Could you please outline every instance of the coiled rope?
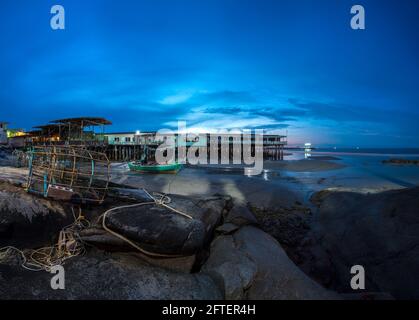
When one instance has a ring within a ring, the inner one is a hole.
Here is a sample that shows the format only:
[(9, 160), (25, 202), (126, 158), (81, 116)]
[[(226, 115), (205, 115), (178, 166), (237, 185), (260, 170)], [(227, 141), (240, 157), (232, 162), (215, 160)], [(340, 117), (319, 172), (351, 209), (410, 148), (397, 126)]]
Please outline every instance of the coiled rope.
[(75, 220), (71, 225), (65, 227), (60, 231), (57, 243), (52, 246), (35, 249), (21, 250), (13, 246), (7, 246), (0, 249), (0, 261), (5, 259), (14, 252), (16, 252), (20, 255), (22, 260), (21, 265), (24, 268), (31, 271), (45, 271), (49, 272), (53, 266), (59, 265), (63, 265), (65, 261), (74, 257), (82, 255), (86, 252), (85, 247), (78, 235), (81, 230), (90, 227), (90, 222), (82, 215), (80, 207), (78, 218), (75, 217), (73, 208), (72, 207), (73, 216)]
[[(53, 266), (64, 264), (66, 260), (83, 255), (86, 251), (85, 246), (79, 236), (79, 232), (84, 229), (90, 227), (90, 222), (82, 215), (80, 207), (78, 217), (76, 218), (72, 207), (74, 222), (60, 231), (59, 237), (57, 242), (54, 246), (44, 247), (36, 249), (21, 250), (13, 246), (7, 246), (0, 249), (0, 261), (5, 259), (15, 251), (20, 255), (22, 260), (21, 265), (23, 268), (31, 271), (45, 271), (49, 272)], [(104, 230), (127, 243), (145, 255), (156, 257), (164, 257), (171, 258), (182, 257), (185, 255), (165, 254), (155, 253), (144, 249), (134, 242), (106, 226), (106, 218), (111, 213), (121, 209), (130, 208), (153, 204), (164, 207), (188, 219), (194, 220), (192, 216), (168, 205), (171, 201), (171, 198), (165, 194), (159, 193), (153, 193), (153, 197), (146, 189), (142, 190), (149, 196), (152, 201), (115, 207), (108, 210), (98, 218), (102, 218), (102, 226)]]

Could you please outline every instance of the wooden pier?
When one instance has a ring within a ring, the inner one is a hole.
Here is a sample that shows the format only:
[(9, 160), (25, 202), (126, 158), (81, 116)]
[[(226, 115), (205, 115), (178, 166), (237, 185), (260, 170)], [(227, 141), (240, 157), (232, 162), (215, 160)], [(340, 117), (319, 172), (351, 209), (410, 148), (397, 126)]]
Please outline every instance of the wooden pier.
[[(110, 161), (119, 162), (123, 162), (143, 159), (146, 154), (146, 150), (154, 149), (163, 143), (165, 138), (158, 137), (155, 132), (127, 132), (105, 133), (104, 127), (113, 124), (104, 118), (86, 117), (83, 118), (70, 118), (51, 121), (50, 123), (36, 127), (36, 130), (30, 132), (24, 137), (25, 141), (25, 147), (28, 148), (35, 146), (48, 146), (52, 145), (78, 147), (91, 151), (104, 153)], [(207, 159), (210, 160), (211, 145), (210, 140), (218, 144), (218, 157), (221, 158), (221, 148), (228, 148), (229, 158), (232, 159), (235, 151), (233, 145), (240, 145), (240, 153), (243, 153), (243, 148), (250, 147), (253, 156), (255, 153), (255, 135), (227, 134), (221, 133), (214, 136), (206, 134), (186, 136), (174, 134), (168, 138), (174, 138), (177, 146), (183, 146), (187, 149), (193, 146), (203, 147), (207, 147)], [(284, 156), (284, 148), (287, 143), (286, 136), (282, 135), (263, 134), (263, 155), (264, 159), (275, 160), (283, 160)], [(178, 147), (176, 147), (176, 155), (178, 152)], [(243, 159), (242, 154), (240, 158)]]

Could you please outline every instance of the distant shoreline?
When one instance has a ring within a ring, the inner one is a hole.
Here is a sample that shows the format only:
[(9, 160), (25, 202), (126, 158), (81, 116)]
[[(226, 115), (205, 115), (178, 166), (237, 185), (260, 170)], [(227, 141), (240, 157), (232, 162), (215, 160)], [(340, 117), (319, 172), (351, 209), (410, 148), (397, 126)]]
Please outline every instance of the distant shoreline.
[[(419, 148), (416, 152), (418, 153), (403, 153), (389, 152), (385, 153), (369, 152), (359, 152), (363, 149), (357, 150), (355, 150), (351, 152), (349, 151), (337, 151), (339, 150), (334, 151), (330, 150), (331, 151), (321, 151), (320, 149), (316, 149), (318, 150), (308, 152), (311, 154), (328, 155), (349, 155), (370, 156), (395, 156), (402, 157), (400, 156), (407, 157), (419, 157)], [(305, 153), (303, 150), (294, 150), (294, 152)], [(289, 149), (286, 151), (290, 151)], [(381, 149), (376, 149), (379, 150)]]

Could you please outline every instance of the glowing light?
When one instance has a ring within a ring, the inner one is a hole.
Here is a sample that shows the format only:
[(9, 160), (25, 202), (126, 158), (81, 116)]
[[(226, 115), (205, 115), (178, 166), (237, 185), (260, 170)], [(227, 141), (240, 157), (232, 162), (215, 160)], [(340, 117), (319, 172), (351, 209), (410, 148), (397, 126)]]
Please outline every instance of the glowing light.
[(16, 130), (10, 129), (8, 130), (7, 131), (7, 138), (10, 138), (24, 136), (25, 134), (25, 132), (21, 130)]

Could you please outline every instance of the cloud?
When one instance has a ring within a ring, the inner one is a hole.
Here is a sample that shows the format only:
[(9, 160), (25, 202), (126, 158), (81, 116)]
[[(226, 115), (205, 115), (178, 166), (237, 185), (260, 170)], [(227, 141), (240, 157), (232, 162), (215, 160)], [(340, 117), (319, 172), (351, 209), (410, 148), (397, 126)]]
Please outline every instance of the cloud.
[(374, 108), (335, 103), (326, 103), (311, 101), (303, 101), (293, 98), (288, 101), (293, 105), (298, 108), (301, 117), (314, 119), (331, 120), (341, 122), (377, 122), (385, 120), (388, 120), (385, 110), (378, 110)]
[[(287, 115), (293, 115), (292, 110), (285, 110), (284, 117), (279, 110), (274, 107), (261, 106), (264, 101), (249, 92), (226, 90), (210, 92), (196, 90), (194, 94), (188, 94), (187, 99), (183, 99), (185, 96), (180, 92), (172, 96), (170, 100), (173, 101), (179, 100), (179, 103), (174, 104), (177, 108), (185, 112), (178, 116), (177, 120), (186, 121), (188, 126), (196, 129), (196, 131), (219, 129), (241, 129), (245, 128), (250, 129), (263, 128), (278, 129), (285, 128), (290, 125), (284, 122), (294, 120), (295, 119)], [(170, 120), (163, 124), (173, 127), (177, 127), (177, 121)]]
[(199, 96), (197, 100), (200, 100), (206, 103), (212, 103), (235, 104), (247, 104), (245, 105), (253, 104), (259, 100), (250, 93), (251, 92), (242, 91), (222, 90), (224, 91), (219, 91), (207, 93), (204, 93)]
[[(200, 113), (192, 113), (183, 117), (182, 119), (191, 130), (198, 131), (212, 132), (213, 130), (228, 129), (226, 130), (239, 129), (263, 129), (284, 128), (289, 125), (279, 123), (273, 119), (266, 117), (240, 114), (234, 115), (228, 115), (221, 113), (216, 114)], [(174, 121), (170, 121), (164, 124), (168, 126), (176, 128), (178, 126), (178, 122)]]
[(178, 104), (183, 103), (189, 100), (193, 95), (191, 92), (181, 92), (174, 95), (167, 96), (165, 97), (161, 100), (159, 102), (164, 105), (174, 105)]

